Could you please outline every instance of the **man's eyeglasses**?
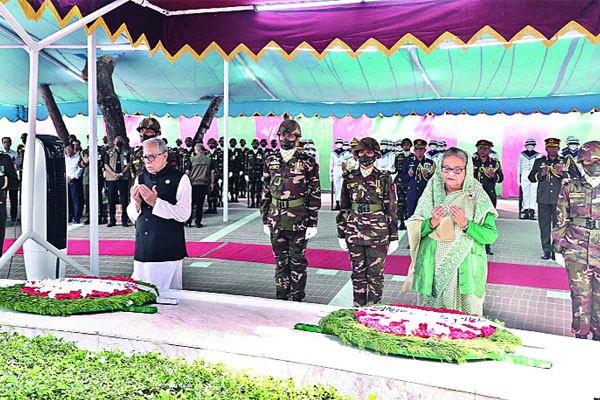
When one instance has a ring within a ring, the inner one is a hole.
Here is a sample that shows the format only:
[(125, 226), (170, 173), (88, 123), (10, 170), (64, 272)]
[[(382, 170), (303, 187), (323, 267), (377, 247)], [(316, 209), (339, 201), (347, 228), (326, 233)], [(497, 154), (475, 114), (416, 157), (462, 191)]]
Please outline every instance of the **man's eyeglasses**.
[(153, 162), (155, 161), (157, 157), (165, 153), (166, 152), (161, 152), (163, 153), (155, 154), (151, 154), (142, 156), (142, 157), (144, 161)]
[(464, 170), (465, 172), (465, 168), (455, 167), (456, 168), (443, 167), (441, 168), (443, 173), (447, 174), (451, 172), (452, 172), (457, 175), (461, 174)]

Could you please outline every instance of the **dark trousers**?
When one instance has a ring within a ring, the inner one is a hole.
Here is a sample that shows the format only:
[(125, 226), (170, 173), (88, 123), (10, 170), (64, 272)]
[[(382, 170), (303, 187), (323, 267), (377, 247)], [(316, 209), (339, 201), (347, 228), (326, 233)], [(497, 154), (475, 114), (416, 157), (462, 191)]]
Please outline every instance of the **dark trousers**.
[(236, 201), (237, 201), (238, 197), (239, 187), (239, 171), (232, 171), (233, 173), (231, 177), (229, 177), (229, 196), (231, 200)]
[(538, 221), (540, 232), (541, 242), (544, 253), (552, 253), (553, 249), (551, 239), (551, 234), (552, 228), (556, 226), (557, 222), (557, 204), (546, 204), (538, 203)]
[(5, 236), (5, 231), (7, 215), (6, 198), (6, 190), (0, 190), (0, 257), (3, 253), (3, 247)]
[(115, 181), (107, 181), (108, 191), (109, 210), (111, 223), (112, 222), (116, 223), (116, 205), (120, 198), (120, 203), (122, 207), (122, 215), (121, 219), (123, 223), (127, 221), (127, 213), (126, 209), (128, 204), (129, 190), (129, 181), (125, 179)]
[(13, 222), (17, 220), (18, 210), (18, 189), (10, 189), (9, 192), (10, 201), (11, 205), (10, 211), (11, 219)]
[(421, 195), (423, 194), (419, 192), (418, 197), (408, 197), (407, 195), (407, 214), (406, 212), (407, 218), (410, 218), (414, 213)]
[(249, 182), (249, 196), (251, 201), (256, 204), (260, 203), (260, 202), (262, 195), (262, 180), (260, 179), (250, 179)]
[(69, 208), (69, 220), (73, 220), (74, 222), (79, 223), (82, 215), (83, 201), (83, 188), (81, 179), (72, 179), (68, 186), (69, 198), (71, 206)]
[(191, 223), (194, 211), (194, 207), (196, 210), (196, 224), (200, 224), (202, 221), (204, 201), (208, 192), (208, 185), (192, 185), (192, 211), (189, 220), (186, 222)]

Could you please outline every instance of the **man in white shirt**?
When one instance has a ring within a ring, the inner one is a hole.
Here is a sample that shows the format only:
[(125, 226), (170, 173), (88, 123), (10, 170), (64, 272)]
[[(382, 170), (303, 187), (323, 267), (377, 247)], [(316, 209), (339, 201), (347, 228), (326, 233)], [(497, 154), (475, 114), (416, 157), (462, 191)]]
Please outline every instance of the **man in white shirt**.
[(136, 242), (135, 246), (133, 279), (151, 283), (160, 289), (182, 289), (182, 270), (183, 260), (187, 255), (184, 228), (184, 224), (191, 215), (191, 198), (192, 188), (188, 176), (167, 164), (168, 150), (164, 142), (159, 138), (152, 138), (143, 141), (143, 159), (145, 170), (136, 180), (130, 191), (132, 200), (127, 209), (130, 219), (136, 222)]
[(65, 148), (66, 175), (67, 179), (69, 198), (70, 202), (69, 213), (69, 222), (80, 223), (82, 213), (83, 199), (83, 193), (82, 176), (84, 171), (79, 165), (80, 159), (80, 155), (74, 151), (73, 145), (69, 144)]

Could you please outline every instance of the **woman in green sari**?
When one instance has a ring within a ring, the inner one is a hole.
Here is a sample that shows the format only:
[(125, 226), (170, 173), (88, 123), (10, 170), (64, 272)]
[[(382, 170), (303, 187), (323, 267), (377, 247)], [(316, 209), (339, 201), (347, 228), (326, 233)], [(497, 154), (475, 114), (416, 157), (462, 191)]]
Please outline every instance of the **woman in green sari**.
[(457, 148), (450, 148), (440, 158), (434, 176), (430, 181), (418, 203), (414, 215), (409, 219), (407, 228), (412, 260), (408, 276), (403, 288), (404, 291), (412, 289), (419, 293), (418, 305), (431, 307), (453, 309), (471, 314), (482, 315), (487, 275), (487, 258), (484, 245), (494, 243), (498, 236), (495, 220), (498, 215), (489, 197), (478, 181), (474, 179), (472, 160), (465, 152)]

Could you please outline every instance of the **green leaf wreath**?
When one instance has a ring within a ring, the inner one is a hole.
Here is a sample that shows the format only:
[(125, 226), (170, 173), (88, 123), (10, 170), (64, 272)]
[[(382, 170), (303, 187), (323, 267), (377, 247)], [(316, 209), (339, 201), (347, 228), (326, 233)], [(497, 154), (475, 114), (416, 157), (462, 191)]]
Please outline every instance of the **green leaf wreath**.
[[(156, 307), (143, 306), (145, 304), (156, 302), (156, 294), (147, 291), (141, 290), (123, 295), (113, 296), (102, 298), (59, 299), (37, 296), (21, 292), (21, 290), (24, 284), (17, 284), (9, 287), (0, 287), (0, 307), (22, 312), (34, 313), (43, 315), (60, 316), (65, 316), (73, 314), (118, 311), (127, 311), (149, 313), (153, 313), (157, 312)], [(138, 282), (139, 284), (153, 288), (158, 292), (156, 286), (143, 282)]]

